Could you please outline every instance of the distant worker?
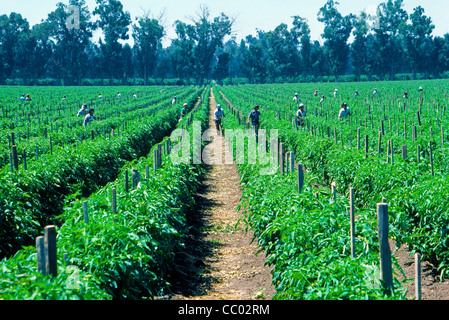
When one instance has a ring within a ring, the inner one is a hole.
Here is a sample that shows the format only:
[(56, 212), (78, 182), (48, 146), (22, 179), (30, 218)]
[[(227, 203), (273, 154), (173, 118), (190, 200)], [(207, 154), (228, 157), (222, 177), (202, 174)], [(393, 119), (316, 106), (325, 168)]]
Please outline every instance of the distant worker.
[(320, 106), (321, 108), (323, 101), (324, 103), (325, 97), (324, 95), (323, 95), (320, 101)]
[(338, 94), (338, 89), (335, 89), (334, 92), (334, 98), (336, 98)]
[(98, 99), (103, 99), (103, 97), (101, 93), (99, 93)]
[(187, 116), (188, 111), (187, 106), (188, 108), (188, 104), (186, 102), (185, 104), (184, 102), (183, 107), (181, 110), (181, 119), (180, 117), (179, 122), (185, 117)]
[(300, 103), (298, 102), (302, 99), (299, 98), (298, 93), (295, 93), (295, 96), (293, 97), (293, 101), (297, 103)]
[(418, 92), (422, 92), (423, 90), (424, 89), (420, 86), (418, 90)]
[(30, 98), (30, 94), (27, 94), (26, 97), (25, 101), (32, 101), (31, 96)]
[(67, 100), (66, 96), (63, 96), (62, 101), (66, 101)]
[(217, 105), (217, 109), (215, 112), (214, 117), (215, 115), (214, 120), (216, 125), (217, 135), (220, 135), (221, 127), (222, 120), (225, 116), (223, 109), (222, 109), (220, 104)]
[(360, 91), (356, 90), (354, 95), (355, 97), (359, 96), (359, 92)]
[(260, 116), (259, 107), (257, 104), (252, 111), (250, 113), (248, 117), (248, 120), (250, 120), (253, 128), (254, 128), (256, 136), (257, 137), (260, 124)]
[(377, 88), (376, 87), (373, 93), (373, 95), (378, 95), (379, 93)]
[(83, 126), (89, 126), (92, 121), (96, 120), (96, 117), (94, 115), (94, 109), (91, 108), (89, 111), (89, 113), (85, 116), (83, 124)]
[(403, 98), (408, 99), (408, 94), (409, 93), (405, 92), (404, 91)]
[(313, 94), (314, 97), (317, 97), (318, 95), (318, 90), (315, 90)]
[(343, 103), (341, 106), (339, 115), (339, 119), (344, 119), (349, 115), (351, 114), (349, 108), (347, 107), (347, 103)]
[(87, 114), (87, 104), (83, 104), (81, 108), (78, 112), (77, 117), (84, 116), (84, 118)]
[(120, 92), (117, 92), (117, 98), (120, 99), (121, 99), (122, 96)]
[(306, 117), (306, 113), (304, 109), (304, 105), (302, 102), (299, 106), (299, 108), (296, 113), (296, 118), (298, 125), (303, 126), (304, 126), (305, 123), (304, 118)]
[(175, 95), (172, 101), (172, 105), (176, 104), (177, 100), (177, 98)]
[(26, 99), (25, 94), (22, 94), (22, 96), (20, 98), (21, 101), (25, 101)]
[(132, 96), (135, 100), (137, 97), (138, 96), (134, 93), (133, 92)]

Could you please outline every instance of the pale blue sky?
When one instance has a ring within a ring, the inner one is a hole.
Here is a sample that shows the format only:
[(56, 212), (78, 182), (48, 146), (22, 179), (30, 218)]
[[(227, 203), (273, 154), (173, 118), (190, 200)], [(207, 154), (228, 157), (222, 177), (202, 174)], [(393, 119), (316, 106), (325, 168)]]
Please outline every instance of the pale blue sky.
[[(121, 0), (125, 10), (129, 11), (134, 21), (136, 16), (141, 16), (145, 11), (149, 11), (156, 18), (164, 13), (162, 21), (167, 33), (165, 44), (169, 44), (171, 39), (176, 36), (172, 27), (174, 21), (179, 20), (189, 23), (189, 17), (196, 16), (201, 5), (205, 5), (210, 9), (211, 17), (216, 17), (222, 12), (231, 17), (235, 17), (234, 32), (238, 40), (250, 34), (255, 35), (257, 28), (266, 31), (272, 30), (282, 23), (286, 23), (291, 26), (292, 16), (298, 15), (307, 19), (312, 30), (312, 40), (321, 40), (320, 36), (323, 31), (323, 24), (317, 21), (317, 14), (320, 8), (325, 4), (327, 0), (312, 1), (298, 0), (166, 0)], [(58, 2), (68, 3), (68, 0), (0, 0), (0, 14), (14, 12), (21, 13), (32, 25), (46, 18), (48, 14), (55, 9)], [(419, 4), (425, 9), (425, 14), (431, 17), (436, 27), (433, 34), (439, 36), (449, 33), (449, 1), (425, 0), (404, 0), (404, 7), (410, 15)], [(340, 0), (337, 8), (343, 14), (353, 13), (358, 14), (365, 9), (371, 12), (381, 3), (387, 0)], [(92, 13), (96, 5), (95, 0), (85, 0)]]

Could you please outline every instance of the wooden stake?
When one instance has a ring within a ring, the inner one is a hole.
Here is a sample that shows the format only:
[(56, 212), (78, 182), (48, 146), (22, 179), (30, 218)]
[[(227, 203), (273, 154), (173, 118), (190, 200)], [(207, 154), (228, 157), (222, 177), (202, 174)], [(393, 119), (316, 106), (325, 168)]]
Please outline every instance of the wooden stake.
[(416, 300), (421, 300), (421, 257), (419, 253), (416, 253), (415, 256), (415, 296)]
[(88, 204), (87, 201), (83, 201), (83, 206), (84, 220), (85, 224), (88, 224), (89, 222), (88, 208)]
[(46, 268), (46, 274), (55, 277), (57, 276), (57, 258), (56, 235), (56, 228), (53, 224), (45, 227), (44, 239)]
[(380, 256), (380, 260), (381, 278), (384, 282), (386, 292), (389, 296), (393, 287), (392, 266), (391, 257), (391, 253), (388, 240), (389, 238), (389, 232), (388, 209), (388, 205), (385, 203), (378, 203), (377, 206), (379, 242)]
[(44, 236), (40, 236), (36, 238), (36, 242), (37, 260), (37, 269), (41, 274), (46, 275), (46, 266), (45, 249)]
[(355, 259), (355, 215), (354, 196), (354, 189), (352, 186), (350, 189), (350, 223), (351, 243), (351, 257)]
[(112, 188), (112, 210), (113, 214), (116, 214), (117, 213), (117, 209), (116, 192), (116, 188)]
[(302, 193), (302, 189), (304, 184), (304, 177), (303, 166), (302, 164), (298, 164), (297, 180), (298, 192), (300, 194)]

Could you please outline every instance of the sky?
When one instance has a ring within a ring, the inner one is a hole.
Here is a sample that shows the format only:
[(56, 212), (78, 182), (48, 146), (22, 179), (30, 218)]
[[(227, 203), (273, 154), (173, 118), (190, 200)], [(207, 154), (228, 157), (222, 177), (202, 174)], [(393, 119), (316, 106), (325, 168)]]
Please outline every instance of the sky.
[[(164, 40), (164, 46), (170, 45), (171, 39), (176, 37), (173, 26), (175, 20), (180, 20), (186, 23), (191, 23), (190, 18), (198, 16), (201, 6), (206, 6), (210, 12), (210, 20), (224, 12), (229, 18), (234, 18), (233, 35), (239, 41), (249, 35), (257, 35), (257, 30), (269, 31), (273, 30), (282, 23), (286, 23), (290, 28), (292, 24), (292, 16), (298, 15), (307, 19), (311, 29), (312, 40), (323, 41), (321, 37), (324, 25), (316, 19), (319, 10), (328, 0), (309, 1), (305, 0), (163, 0), (121, 0), (125, 11), (129, 12), (134, 23), (136, 18), (148, 12), (152, 18), (162, 17), (160, 21), (166, 32), (166, 36)], [(9, 14), (13, 12), (19, 13), (33, 25), (47, 18), (48, 14), (56, 9), (56, 3), (61, 2), (68, 4), (69, 0), (0, 0), (0, 14)], [(425, 14), (431, 17), (435, 27), (433, 36), (442, 36), (449, 32), (449, 20), (446, 16), (449, 12), (449, 1), (425, 0), (404, 0), (404, 8), (410, 15), (414, 8), (420, 5), (425, 9)], [(344, 15), (351, 13), (357, 15), (364, 10), (373, 14), (379, 4), (388, 0), (338, 0), (337, 10)], [(96, 8), (96, 0), (85, 0), (91, 12)]]

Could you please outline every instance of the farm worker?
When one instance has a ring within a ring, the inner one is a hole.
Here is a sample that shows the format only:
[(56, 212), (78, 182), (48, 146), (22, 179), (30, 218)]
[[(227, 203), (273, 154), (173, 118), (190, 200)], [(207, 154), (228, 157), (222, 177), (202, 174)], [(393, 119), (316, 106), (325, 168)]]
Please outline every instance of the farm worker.
[(62, 101), (65, 101), (66, 100), (66, 96), (63, 96)]
[(101, 93), (100, 93), (98, 97), (99, 99), (103, 99), (103, 97)]
[(175, 95), (172, 101), (172, 105), (176, 104), (177, 100), (177, 98)]
[(30, 94), (27, 94), (26, 97), (25, 101), (30, 101), (33, 99), (30, 98)]
[(134, 93), (132, 94), (133, 98), (137, 98), (137, 95)]
[(20, 99), (21, 101), (25, 101), (26, 99), (25, 94), (22, 94), (22, 95)]
[(256, 136), (258, 136), (258, 132), (260, 124), (259, 121), (260, 117), (259, 106), (257, 105), (253, 108), (255, 109), (251, 111), (248, 117), (248, 120), (251, 120), (252, 126), (254, 128)]
[(423, 90), (424, 89), (420, 86), (418, 90), (418, 92), (422, 92)]
[(87, 104), (83, 104), (83, 106), (81, 108), (78, 112), (77, 117), (80, 117), (81, 115), (86, 116), (87, 112)]
[(334, 97), (337, 97), (338, 93), (338, 89), (335, 89), (334, 92)]
[(294, 102), (298, 103), (300, 100), (299, 96), (298, 98), (298, 93), (295, 93), (295, 95), (293, 99)]
[(406, 91), (403, 96), (403, 98), (407, 99), (408, 98), (408, 94)]
[(325, 99), (325, 96), (323, 95), (320, 101), (320, 106), (321, 106)]
[(188, 112), (187, 108), (188, 104), (186, 102), (185, 104), (184, 102), (183, 107), (181, 110), (181, 117), (179, 121), (181, 121), (185, 116), (186, 118), (186, 116)]
[(304, 122), (303, 118), (306, 117), (306, 113), (304, 109), (304, 105), (302, 102), (299, 106), (299, 108), (296, 114), (297, 121), (300, 126), (304, 126)]
[(359, 91), (357, 90), (356, 89), (355, 94), (356, 97), (359, 96)]
[(377, 88), (376, 88), (373, 93), (373, 95), (377, 95), (378, 93), (378, 92)]
[(117, 92), (117, 98), (120, 99), (122, 98), (120, 97), (122, 97), (120, 92)]
[(350, 111), (348, 107), (347, 109), (347, 103), (343, 103), (341, 106), (340, 112), (339, 115), (339, 119), (343, 119), (347, 117), (349, 114), (350, 116)]
[(314, 97), (317, 97), (318, 95), (318, 90), (315, 90), (313, 94)]
[(222, 117), (223, 119), (225, 115), (223, 109), (222, 109), (220, 104), (218, 104), (215, 112), (215, 116), (214, 120), (216, 125), (217, 135), (220, 135), (221, 125)]
[(94, 115), (94, 109), (91, 108), (89, 111), (89, 112), (85, 117), (84, 121), (83, 126), (88, 126), (92, 121), (96, 120), (96, 117)]

